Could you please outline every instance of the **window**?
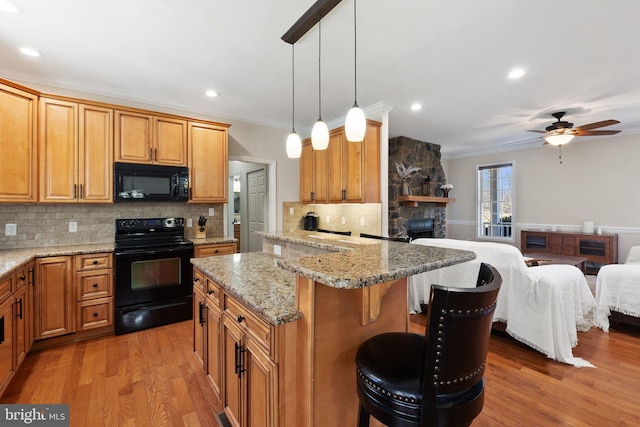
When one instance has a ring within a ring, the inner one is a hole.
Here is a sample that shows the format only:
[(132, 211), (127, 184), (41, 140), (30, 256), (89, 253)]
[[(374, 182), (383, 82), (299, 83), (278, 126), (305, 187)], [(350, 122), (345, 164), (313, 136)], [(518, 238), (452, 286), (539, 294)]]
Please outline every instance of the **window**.
[(513, 173), (514, 169), (513, 163), (503, 163), (505, 164), (477, 166), (478, 182), (478, 222), (477, 237), (508, 240), (513, 241), (514, 197)]

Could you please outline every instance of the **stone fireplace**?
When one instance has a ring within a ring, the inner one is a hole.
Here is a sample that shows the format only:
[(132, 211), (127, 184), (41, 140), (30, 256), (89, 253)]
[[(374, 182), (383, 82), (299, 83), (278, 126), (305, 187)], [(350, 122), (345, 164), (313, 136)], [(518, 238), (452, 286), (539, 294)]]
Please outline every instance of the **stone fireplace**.
[(409, 207), (398, 201), (398, 197), (402, 194), (403, 181), (397, 173), (396, 162), (408, 167), (413, 166), (421, 169), (413, 173), (408, 181), (408, 187), (410, 194), (421, 196), (428, 194), (423, 194), (423, 183), (428, 179), (435, 184), (435, 196), (443, 196), (439, 187), (447, 182), (441, 163), (440, 145), (434, 144), (413, 139), (402, 136), (389, 139), (388, 191), (389, 199), (389, 223), (388, 232), (390, 237), (397, 237), (406, 236), (410, 223), (421, 222), (415, 220), (433, 219), (433, 237), (442, 238), (446, 236), (446, 211), (444, 207), (437, 206), (433, 203), (426, 203), (420, 202), (417, 207)]

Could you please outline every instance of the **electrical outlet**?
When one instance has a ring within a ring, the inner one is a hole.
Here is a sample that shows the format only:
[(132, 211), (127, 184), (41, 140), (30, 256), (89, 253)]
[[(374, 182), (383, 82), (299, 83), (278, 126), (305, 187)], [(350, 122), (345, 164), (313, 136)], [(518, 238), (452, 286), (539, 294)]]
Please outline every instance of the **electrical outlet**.
[(68, 231), (71, 232), (77, 232), (77, 222), (74, 221), (70, 221), (68, 224)]
[(279, 245), (274, 245), (274, 254), (280, 256), (282, 255), (281, 246)]
[(209, 216), (211, 216), (211, 217), (215, 215), (215, 208), (209, 208)]
[(360, 224), (361, 226), (365, 226), (365, 220), (362, 216), (362, 218), (360, 218)]
[(342, 225), (345, 225), (346, 223), (346, 219), (345, 217), (341, 217), (341, 221)]
[(15, 224), (11, 224), (7, 223), (5, 226), (5, 236), (16, 236), (17, 232), (17, 225)]
[(329, 224), (330, 222), (330, 216), (327, 215), (326, 218), (326, 223)]
[(294, 209), (295, 208), (291, 207), (290, 206), (289, 211), (290, 216), (293, 216), (294, 214)]
[(187, 227), (192, 227), (192, 218), (187, 218)]

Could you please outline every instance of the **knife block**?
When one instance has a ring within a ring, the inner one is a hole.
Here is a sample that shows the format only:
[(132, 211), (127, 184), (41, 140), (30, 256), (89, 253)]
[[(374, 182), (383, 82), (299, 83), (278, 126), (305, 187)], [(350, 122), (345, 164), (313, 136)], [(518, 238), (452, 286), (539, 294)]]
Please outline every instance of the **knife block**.
[[(200, 226), (196, 226), (195, 229), (195, 238), (206, 238), (206, 226), (202, 227)], [(199, 230), (203, 229), (202, 230), (202, 231)]]

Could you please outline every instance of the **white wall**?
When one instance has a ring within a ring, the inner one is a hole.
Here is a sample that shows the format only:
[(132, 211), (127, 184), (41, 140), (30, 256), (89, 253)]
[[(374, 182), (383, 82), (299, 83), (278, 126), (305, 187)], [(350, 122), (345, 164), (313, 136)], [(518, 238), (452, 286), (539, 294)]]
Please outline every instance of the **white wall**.
[(456, 198), (456, 202), (449, 205), (447, 215), (447, 227), (448, 237), (462, 239), (475, 239), (476, 205), (476, 165), (506, 161), (514, 161), (516, 170), (516, 189), (515, 216), (518, 247), (520, 229), (539, 229), (556, 225), (558, 230), (581, 231), (583, 221), (592, 221), (606, 233), (617, 233), (619, 237), (619, 262), (623, 262), (631, 246), (640, 244), (640, 135), (623, 135), (598, 140), (576, 139), (562, 149), (563, 164), (558, 163), (559, 148), (546, 146), (530, 149), (457, 159), (449, 159), (446, 163), (446, 180), (454, 185), (451, 196)]

